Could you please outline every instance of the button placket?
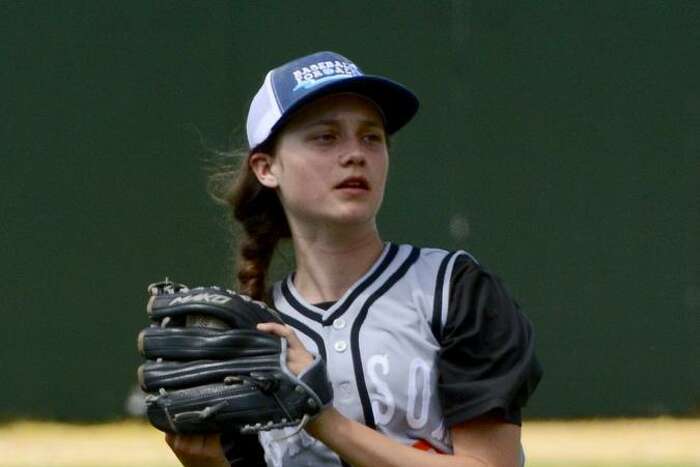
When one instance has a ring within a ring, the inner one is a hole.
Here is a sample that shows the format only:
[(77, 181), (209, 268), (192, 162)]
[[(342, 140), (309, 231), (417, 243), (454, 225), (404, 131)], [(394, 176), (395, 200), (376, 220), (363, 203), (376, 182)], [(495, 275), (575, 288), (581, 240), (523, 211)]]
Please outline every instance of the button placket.
[(339, 340), (334, 343), (334, 349), (335, 351), (340, 353), (344, 352), (347, 348), (348, 346), (346, 341), (344, 340)]
[(338, 318), (334, 320), (332, 324), (333, 328), (337, 330), (340, 330), (345, 328), (346, 324), (345, 320), (342, 318)]

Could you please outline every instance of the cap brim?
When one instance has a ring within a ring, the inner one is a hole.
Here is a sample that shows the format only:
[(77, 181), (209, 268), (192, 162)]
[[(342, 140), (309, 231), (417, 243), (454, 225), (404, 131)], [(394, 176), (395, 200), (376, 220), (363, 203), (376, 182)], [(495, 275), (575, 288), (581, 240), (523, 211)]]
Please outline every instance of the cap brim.
[(393, 134), (408, 123), (417, 113), (419, 106), (419, 101), (415, 94), (402, 85), (386, 78), (369, 75), (364, 75), (344, 79), (329, 83), (316, 90), (309, 93), (289, 107), (282, 117), (277, 121), (271, 130), (270, 135), (275, 133), (303, 106), (320, 97), (331, 94), (348, 92), (364, 96), (375, 102), (383, 114), (386, 134)]

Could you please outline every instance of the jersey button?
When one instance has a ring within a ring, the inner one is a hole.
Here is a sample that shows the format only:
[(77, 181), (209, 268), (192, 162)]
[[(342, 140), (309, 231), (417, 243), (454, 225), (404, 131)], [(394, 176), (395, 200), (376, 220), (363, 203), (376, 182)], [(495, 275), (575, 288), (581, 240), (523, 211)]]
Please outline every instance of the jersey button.
[(338, 318), (334, 320), (332, 325), (333, 325), (334, 328), (339, 330), (344, 328), (346, 324), (345, 320), (342, 318)]
[(351, 382), (346, 381), (339, 384), (340, 394), (338, 395), (340, 399), (346, 402), (349, 402), (353, 400), (353, 386)]
[(335, 342), (334, 347), (334, 349), (338, 352), (344, 352), (347, 348), (347, 342), (342, 340), (340, 341)]

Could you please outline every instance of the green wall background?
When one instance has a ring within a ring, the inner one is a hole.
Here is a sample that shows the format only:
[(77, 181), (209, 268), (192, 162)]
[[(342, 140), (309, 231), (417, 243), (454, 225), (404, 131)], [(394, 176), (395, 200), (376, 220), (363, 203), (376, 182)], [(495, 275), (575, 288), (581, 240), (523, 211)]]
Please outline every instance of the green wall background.
[(345, 1), (299, 2), (0, 2), (1, 107), (0, 210), (1, 416), (87, 420), (120, 417), (139, 362), (134, 337), (145, 322), (145, 284), (166, 276), (191, 284), (232, 283), (228, 227), (224, 212), (209, 200), (204, 190), (207, 152), (241, 141), (248, 102), (269, 68), (298, 55), (322, 49), (336, 50), (356, 60), (366, 71), (389, 75), (413, 88), (423, 98), (420, 114), (395, 140), (389, 189), (380, 221), (386, 239), (469, 250), (507, 282), (534, 323), (546, 376), (526, 412), (530, 418), (698, 413), (700, 405), (700, 256), (698, 247), (700, 231), (700, 3), (689, 1)]

